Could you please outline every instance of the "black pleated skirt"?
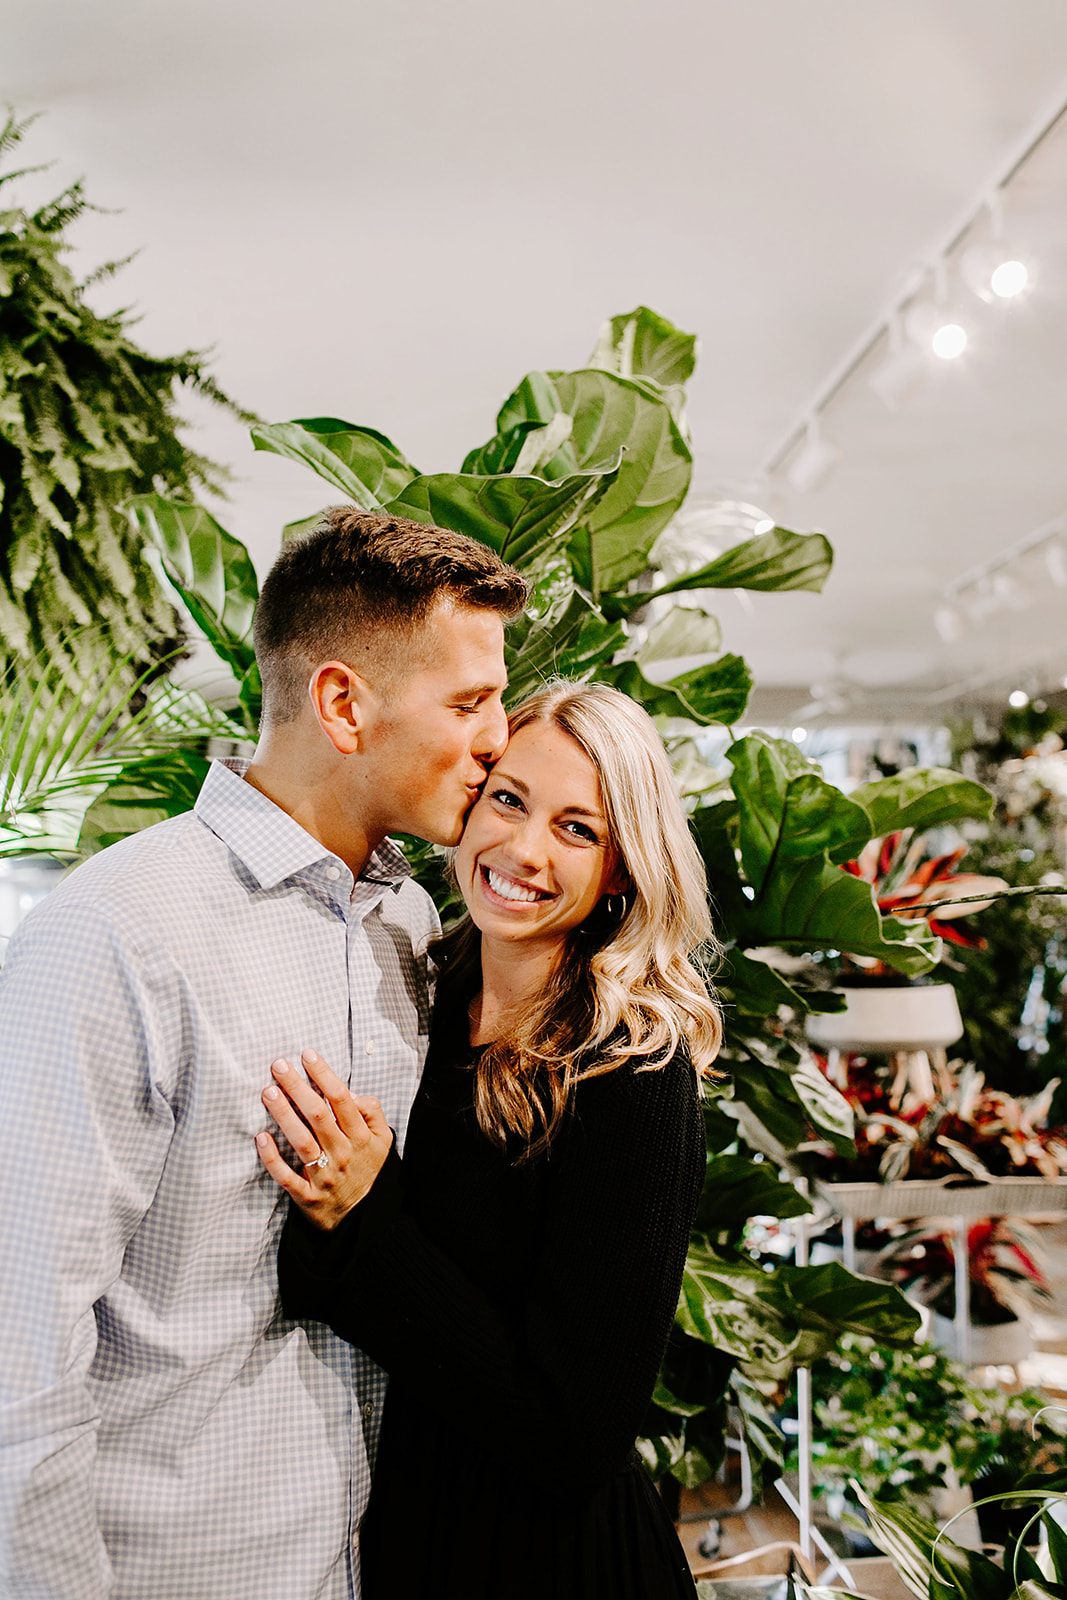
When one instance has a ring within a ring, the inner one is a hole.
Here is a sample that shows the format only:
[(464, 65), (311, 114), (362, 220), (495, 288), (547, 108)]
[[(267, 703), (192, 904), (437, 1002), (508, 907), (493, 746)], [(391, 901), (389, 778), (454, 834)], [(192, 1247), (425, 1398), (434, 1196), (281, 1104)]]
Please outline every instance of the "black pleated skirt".
[(559, 1492), (543, 1488), (447, 1434), (437, 1419), (406, 1403), (394, 1385), (386, 1405), (373, 1491), (360, 1536), (363, 1600), (695, 1600), (696, 1588), (672, 1522), (638, 1460), (589, 1491)]

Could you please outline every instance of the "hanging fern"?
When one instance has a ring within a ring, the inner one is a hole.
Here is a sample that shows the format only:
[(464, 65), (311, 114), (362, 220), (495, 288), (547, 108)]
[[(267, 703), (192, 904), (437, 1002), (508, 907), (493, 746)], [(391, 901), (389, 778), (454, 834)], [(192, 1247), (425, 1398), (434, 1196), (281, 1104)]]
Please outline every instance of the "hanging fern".
[[(130, 656), (134, 677), (151, 661), (171, 657), (182, 637), (181, 620), (143, 555), (142, 536), (131, 528), (123, 508), (132, 496), (157, 490), (190, 501), (198, 487), (219, 491), (227, 471), (189, 449), (180, 439), (176, 393), (181, 385), (206, 396), (245, 421), (255, 420), (229, 400), (206, 369), (203, 351), (156, 358), (130, 338), (132, 319), (126, 310), (100, 316), (85, 302), (88, 287), (114, 275), (126, 262), (110, 262), (80, 284), (61, 258), (70, 248), (65, 233), (90, 206), (79, 181), (36, 210), (0, 209), (0, 666), (46, 653), (68, 655), (81, 631), (91, 624), (109, 629), (117, 653)], [(0, 136), (0, 163), (11, 154), (29, 125), (10, 116)], [(0, 187), (32, 169), (0, 172)]]

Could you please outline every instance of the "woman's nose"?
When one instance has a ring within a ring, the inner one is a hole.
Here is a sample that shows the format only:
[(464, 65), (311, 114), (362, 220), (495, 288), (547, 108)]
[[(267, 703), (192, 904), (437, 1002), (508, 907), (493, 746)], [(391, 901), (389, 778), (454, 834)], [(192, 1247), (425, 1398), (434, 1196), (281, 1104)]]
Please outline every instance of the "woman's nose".
[(528, 869), (539, 869), (544, 863), (547, 855), (545, 822), (527, 812), (521, 819), (511, 832), (510, 845), (516, 864)]

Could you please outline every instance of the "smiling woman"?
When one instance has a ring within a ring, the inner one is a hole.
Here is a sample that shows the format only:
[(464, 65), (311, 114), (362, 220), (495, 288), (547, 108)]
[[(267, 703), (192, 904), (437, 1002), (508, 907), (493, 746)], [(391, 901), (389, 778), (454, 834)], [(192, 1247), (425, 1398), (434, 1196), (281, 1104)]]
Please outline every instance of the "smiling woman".
[[(391, 1373), (372, 1497), (360, 1534), (364, 1600), (542, 1600), (546, 1599), (689, 1600), (696, 1594), (682, 1550), (634, 1450), (670, 1329), (705, 1163), (698, 1082), (718, 1048), (719, 1015), (692, 955), (711, 940), (704, 876), (654, 724), (630, 699), (607, 685), (555, 683), (528, 699), (510, 718), (510, 742), (471, 813), (452, 866), (470, 914), (435, 947), (440, 973), (430, 1049), (402, 1161), (377, 1106), (357, 1102), (319, 1059), (304, 1056), (311, 1084), (281, 1065), (264, 1102), (306, 1165), (300, 1178), (271, 1151), (265, 1164), (296, 1202), (283, 1235), (278, 1274), (287, 1315), (322, 1319)], [(408, 1510), (412, 1481), (422, 1485), (423, 1511), (414, 1527)]]

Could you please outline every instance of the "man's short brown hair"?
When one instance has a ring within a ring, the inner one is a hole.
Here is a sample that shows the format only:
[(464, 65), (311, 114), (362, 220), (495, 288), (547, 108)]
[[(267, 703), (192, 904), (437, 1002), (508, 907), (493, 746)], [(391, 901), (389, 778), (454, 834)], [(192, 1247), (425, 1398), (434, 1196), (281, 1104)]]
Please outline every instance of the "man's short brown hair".
[(505, 620), (519, 613), (529, 597), (529, 586), (519, 573), (478, 540), (435, 526), (342, 505), (328, 510), (310, 533), (286, 543), (263, 584), (254, 619), (254, 643), (263, 683), (263, 717), (273, 724), (292, 720), (305, 704), (309, 677), (318, 663), (341, 658), (358, 669), (366, 657), (402, 659), (396, 645), (406, 643), (441, 598), (457, 605), (495, 611)]

